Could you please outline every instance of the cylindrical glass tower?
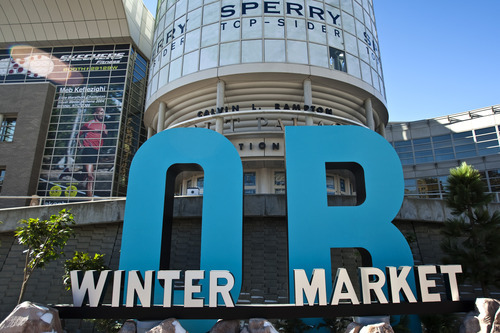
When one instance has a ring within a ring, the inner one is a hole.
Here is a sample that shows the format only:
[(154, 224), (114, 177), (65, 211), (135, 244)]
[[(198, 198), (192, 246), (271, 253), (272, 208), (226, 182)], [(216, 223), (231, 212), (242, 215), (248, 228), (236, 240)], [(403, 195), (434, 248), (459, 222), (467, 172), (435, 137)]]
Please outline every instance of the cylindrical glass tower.
[[(150, 72), (145, 120), (150, 136), (159, 131), (175, 127), (206, 127), (222, 133), (231, 140), (241, 155), (245, 171), (245, 193), (279, 193), (284, 190), (283, 169), (283, 135), (285, 126), (351, 124), (368, 127), (382, 134), (388, 119), (382, 70), (372, 0), (319, 0), (261, 1), (160, 0), (154, 39), (154, 47)], [(203, 179), (194, 175), (182, 184), (179, 194), (186, 194), (187, 188), (197, 187), (202, 191)], [(334, 185), (341, 179), (333, 179)]]

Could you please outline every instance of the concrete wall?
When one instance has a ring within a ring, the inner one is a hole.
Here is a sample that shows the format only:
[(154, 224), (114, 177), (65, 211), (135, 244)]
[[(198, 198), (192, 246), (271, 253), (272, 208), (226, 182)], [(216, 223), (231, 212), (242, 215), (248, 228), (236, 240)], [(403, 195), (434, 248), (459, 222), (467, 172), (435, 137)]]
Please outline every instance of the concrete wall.
[[(0, 166), (5, 167), (6, 171), (1, 196), (27, 196), (36, 194), (36, 189), (50, 115), (56, 87), (49, 83), (31, 84), (6, 84), (0, 86), (0, 114), (7, 116), (16, 116), (17, 119), (13, 142), (0, 142)], [(2, 199), (0, 203), (0, 208), (24, 205), (26, 200), (21, 199), (13, 200)]]
[[(18, 220), (33, 217), (46, 218), (64, 208), (69, 208), (74, 214), (77, 222), (76, 237), (70, 240), (65, 251), (70, 257), (75, 250), (96, 253), (104, 253), (107, 265), (114, 270), (118, 268), (125, 200), (79, 203), (60, 206), (46, 206), (0, 209), (0, 238), (0, 320), (7, 316), (16, 304), (21, 284), (24, 259), (23, 248), (15, 242), (13, 234)], [(253, 195), (245, 197), (243, 231), (243, 283), (239, 303), (287, 303), (288, 285), (286, 201), (285, 195)], [(442, 220), (450, 215), (442, 201), (423, 199), (406, 199), (394, 223), (408, 239), (413, 253), (416, 265), (429, 264), (437, 264), (441, 262), (442, 253), (439, 248)], [(201, 217), (202, 197), (186, 197), (175, 200), (172, 251), (174, 257), (170, 268), (197, 268), (199, 264), (199, 242), (201, 235)], [(62, 259), (48, 265), (46, 269), (36, 271), (30, 281), (24, 299), (47, 304), (72, 304), (71, 293), (64, 290), (62, 282), (63, 268)], [(354, 249), (334, 249), (332, 253), (332, 267), (347, 267), (349, 271), (355, 270), (360, 263)], [(462, 299), (469, 299), (479, 295), (473, 286), (463, 284), (460, 288)], [(500, 205), (493, 205), (491, 209), (498, 209)]]

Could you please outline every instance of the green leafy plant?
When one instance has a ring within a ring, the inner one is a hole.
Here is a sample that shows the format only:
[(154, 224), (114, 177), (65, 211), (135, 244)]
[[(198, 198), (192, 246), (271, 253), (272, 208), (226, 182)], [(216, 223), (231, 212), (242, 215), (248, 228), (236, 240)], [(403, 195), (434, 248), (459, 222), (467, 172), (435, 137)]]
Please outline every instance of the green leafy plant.
[(316, 329), (326, 328), (332, 333), (336, 333), (345, 332), (346, 329), (348, 325), (352, 322), (352, 318), (348, 317), (341, 317), (339, 318), (323, 318), (323, 322), (319, 323), (316, 327)]
[(391, 316), (391, 324), (393, 329), (395, 333), (409, 333), (411, 332), (410, 325), (410, 318), (406, 315), (399, 315), (395, 316)]
[(469, 279), (473, 282), (479, 283), (485, 297), (489, 297), (489, 286), (500, 285), (500, 238), (500, 212), (489, 213), (486, 205), (491, 202), (492, 196), (486, 192), (486, 188), (481, 178), (481, 174), (471, 166), (464, 163), (460, 166), (449, 171), (446, 200), (447, 204), (452, 210), (454, 217), (447, 220), (442, 231), (444, 236), (441, 247), (446, 255), (442, 260), (446, 263), (461, 263), (463, 270), (462, 279)]
[(313, 328), (313, 327), (304, 323), (301, 319), (297, 318), (292, 318), (294, 319), (278, 320), (277, 322), (275, 326), (275, 327), (279, 332), (288, 333), (302, 333)]
[(422, 324), (423, 328), (423, 332), (428, 333), (451, 333), (458, 332), (461, 324), (460, 318), (456, 314), (450, 313), (452, 314), (443, 314), (421, 315), (420, 317)]
[(74, 270), (80, 270), (84, 271), (91, 270), (101, 271), (109, 269), (104, 262), (104, 254), (94, 254), (94, 257), (92, 257), (87, 253), (75, 251), (73, 258), (65, 260), (64, 267), (65, 273), (63, 276), (63, 282), (68, 292), (71, 288), (71, 281), (70, 272)]
[(93, 322), (94, 324), (95, 329), (100, 332), (113, 333), (119, 332), (123, 325), (125, 321), (126, 320), (106, 319), (90, 319), (89, 321)]
[(73, 215), (64, 209), (56, 215), (52, 215), (49, 220), (43, 220), (31, 218), (19, 221), (20, 225), (15, 232), (15, 236), (20, 244), (29, 247), (24, 252), (26, 255), (23, 280), (19, 297), (18, 304), (22, 301), (26, 288), (27, 282), (36, 268), (44, 268), (47, 264), (65, 254), (63, 250), (69, 238), (74, 235), (72, 227), (75, 223)]
[[(88, 253), (75, 251), (74, 256), (64, 262), (64, 269), (63, 282), (66, 287), (66, 290), (71, 290), (71, 281), (70, 272), (76, 270), (87, 271), (91, 270), (100, 271), (107, 270), (110, 268), (105, 264), (104, 257), (106, 255), (95, 253), (92, 258)], [(112, 333), (117, 332), (121, 329), (125, 320), (113, 319), (86, 319), (86, 321), (93, 323), (95, 329), (100, 332)]]

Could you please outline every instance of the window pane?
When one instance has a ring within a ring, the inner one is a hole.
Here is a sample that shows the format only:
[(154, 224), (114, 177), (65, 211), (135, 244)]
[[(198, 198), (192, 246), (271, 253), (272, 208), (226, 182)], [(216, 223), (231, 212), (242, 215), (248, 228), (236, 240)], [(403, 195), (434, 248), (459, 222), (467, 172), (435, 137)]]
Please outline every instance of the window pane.
[(455, 145), (460, 145), (473, 144), (474, 142), (473, 138), (471, 137), (469, 138), (455, 139), (454, 141)]
[(426, 143), (430, 143), (430, 138), (423, 138), (419, 139), (414, 139), (413, 141), (414, 145), (424, 144)]
[(204, 187), (204, 177), (201, 177), (197, 178), (197, 186), (201, 191)]
[(16, 118), (12, 117), (6, 117), (2, 122), (0, 128), (0, 141), (7, 142), (12, 142), (13, 140), (14, 133), (16, 124)]
[(398, 141), (394, 142), (394, 146), (396, 147), (400, 147), (409, 146), (411, 147), (411, 141), (407, 140), (408, 141)]
[(491, 147), (489, 148), (479, 149), (479, 155), (482, 156), (490, 155), (494, 154), (498, 154), (500, 152), (500, 148), (498, 147)]
[(454, 159), (454, 154), (446, 154), (442, 155), (436, 155), (435, 159), (437, 160), (435, 161), (442, 161)]
[(432, 150), (423, 150), (421, 151), (415, 151), (415, 157), (421, 157), (428, 156), (432, 156)]
[(467, 151), (469, 152), (464, 152), (458, 153), (456, 154), (457, 158), (463, 158), (472, 157), (476, 156), (476, 152), (474, 151)]
[(493, 134), (489, 134), (478, 136), (477, 137), (477, 142), (479, 142), (491, 140), (497, 140), (497, 136), (496, 133), (491, 133)]
[(467, 132), (455, 133), (453, 134), (453, 138), (456, 139), (463, 138), (472, 137), (472, 132), (470, 131), (465, 131)]
[(340, 179), (340, 188), (341, 192), (345, 192), (345, 180), (341, 178)]
[(425, 150), (432, 149), (430, 142), (426, 144), (414, 145), (414, 149), (415, 151), (420, 150)]
[(410, 152), (412, 151), (412, 147), (410, 146), (405, 146), (401, 147), (397, 147), (395, 148), (396, 152)]
[(1, 192), (3, 185), (3, 183), (5, 175), (5, 169), (1, 168), (3, 169), (0, 169), (0, 192)]
[(451, 148), (442, 148), (440, 149), (435, 149), (436, 156), (437, 155), (444, 154), (448, 154), (453, 153), (453, 149)]
[(409, 152), (411, 153), (400, 153), (398, 154), (400, 158), (400, 159), (409, 158), (413, 158), (413, 153)]
[(447, 134), (446, 135), (436, 136), (432, 137), (432, 141), (435, 143), (437, 142), (450, 141), (451, 139), (451, 135)]
[(452, 144), (451, 140), (445, 140), (447, 141), (442, 141), (434, 142), (434, 144), (433, 142), (434, 148), (451, 147), (452, 145)]
[(285, 172), (281, 172), (275, 172), (274, 175), (274, 181), (275, 185), (277, 185), (281, 186), (285, 185)]
[(491, 141), (481, 142), (477, 144), (478, 148), (482, 149), (483, 148), (499, 147), (498, 146), (498, 142), (497, 140), (493, 140)]
[(435, 159), (431, 156), (427, 157), (417, 157), (416, 159), (416, 163), (427, 163), (435, 161), (433, 160)]
[(475, 150), (475, 145), (473, 144), (467, 144), (469, 145), (464, 145), (456, 146), (455, 149), (456, 152), (460, 152), (472, 150)]
[(254, 172), (247, 172), (249, 173), (244, 173), (244, 185), (247, 186), (255, 186), (256, 184), (256, 173)]
[(330, 69), (333, 69), (345, 72), (347, 71), (346, 64), (345, 55), (344, 51), (343, 51), (330, 47), (329, 50), (330, 55), (329, 59), (329, 63)]
[(489, 128), (477, 129), (475, 131), (476, 135), (479, 135), (491, 133), (496, 133), (496, 131), (495, 127), (487, 127)]
[(327, 177), (326, 180), (327, 190), (327, 194), (334, 194), (335, 192), (335, 186), (334, 177)]

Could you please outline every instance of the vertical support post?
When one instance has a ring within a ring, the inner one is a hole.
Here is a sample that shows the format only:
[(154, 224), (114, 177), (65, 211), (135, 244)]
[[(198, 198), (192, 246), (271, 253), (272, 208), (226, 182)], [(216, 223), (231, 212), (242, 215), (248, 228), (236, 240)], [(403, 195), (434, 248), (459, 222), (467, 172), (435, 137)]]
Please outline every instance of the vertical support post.
[(380, 129), (379, 134), (383, 136), (385, 138), (386, 136), (385, 127), (382, 123), (380, 126)]
[(367, 98), (364, 102), (364, 106), (366, 115), (366, 124), (371, 130), (375, 131), (375, 125), (374, 121), (373, 112), (372, 102), (371, 98)]
[[(216, 104), (216, 108), (222, 108), (224, 107), (225, 87), (225, 82), (221, 80), (220, 79), (217, 83), (217, 91)], [(221, 135), (223, 132), (223, 128), (224, 120), (222, 116), (216, 118), (216, 132), (220, 133)]]
[(154, 129), (153, 128), (148, 126), (147, 129), (147, 139), (151, 138), (154, 134), (153, 133)]
[(162, 102), (160, 102), (158, 111), (157, 126), (157, 133), (158, 133), (164, 130), (164, 126), (166, 109), (166, 103)]
[[(312, 105), (312, 83), (310, 79), (306, 79), (303, 84), (304, 96), (304, 104), (307, 105)], [(306, 116), (306, 126), (312, 126), (313, 124), (313, 117), (311, 116)]]

